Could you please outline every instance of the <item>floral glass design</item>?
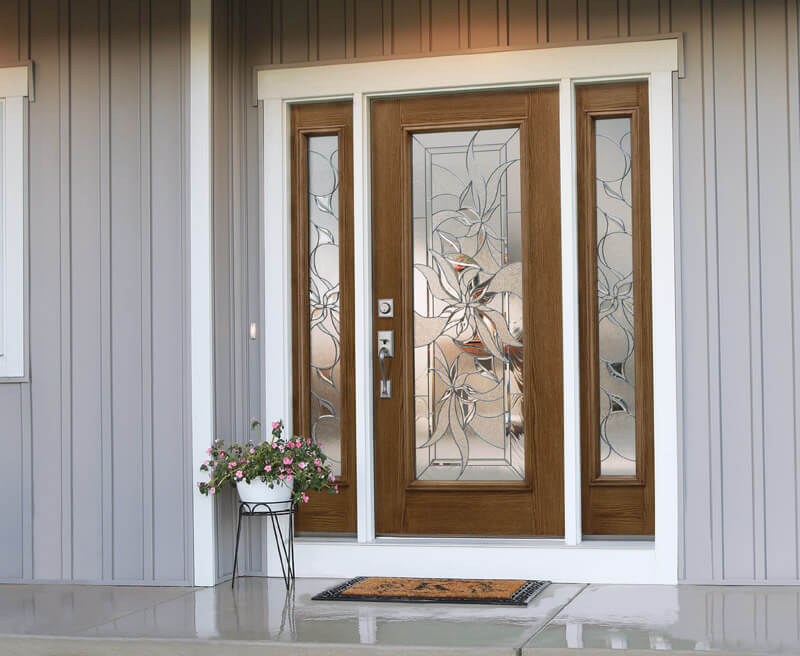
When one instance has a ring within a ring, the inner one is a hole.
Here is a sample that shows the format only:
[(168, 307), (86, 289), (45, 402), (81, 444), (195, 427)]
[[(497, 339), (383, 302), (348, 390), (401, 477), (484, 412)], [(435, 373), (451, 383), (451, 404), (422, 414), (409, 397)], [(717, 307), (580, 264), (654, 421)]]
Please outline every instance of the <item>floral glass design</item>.
[(312, 136), (308, 138), (309, 291), (310, 395), (310, 416), (311, 436), (328, 458), (328, 463), (335, 475), (341, 475), (341, 343), (340, 320), (338, 138), (338, 136)]
[(599, 408), (600, 476), (632, 476), (636, 475), (635, 368), (633, 261), (633, 219), (631, 189), (631, 118), (596, 119), (595, 124), (597, 216), (597, 271), (599, 370)]
[(416, 133), (412, 135), (412, 163), (414, 339), (414, 378), (416, 477), (420, 480), (520, 480), (525, 478), (523, 399), (522, 246), (521, 236), (520, 141), (518, 128)]

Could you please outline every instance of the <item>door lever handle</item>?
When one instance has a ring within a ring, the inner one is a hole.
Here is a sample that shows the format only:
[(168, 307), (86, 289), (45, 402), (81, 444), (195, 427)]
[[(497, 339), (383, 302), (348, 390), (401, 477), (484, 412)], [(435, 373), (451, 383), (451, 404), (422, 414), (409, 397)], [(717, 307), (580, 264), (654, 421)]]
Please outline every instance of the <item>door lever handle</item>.
[(381, 373), (379, 392), (379, 397), (383, 399), (390, 399), (392, 395), (392, 389), (391, 380), (388, 379), (386, 373), (386, 363), (385, 361), (386, 357), (390, 357), (389, 350), (385, 347), (381, 347), (379, 351), (379, 361)]

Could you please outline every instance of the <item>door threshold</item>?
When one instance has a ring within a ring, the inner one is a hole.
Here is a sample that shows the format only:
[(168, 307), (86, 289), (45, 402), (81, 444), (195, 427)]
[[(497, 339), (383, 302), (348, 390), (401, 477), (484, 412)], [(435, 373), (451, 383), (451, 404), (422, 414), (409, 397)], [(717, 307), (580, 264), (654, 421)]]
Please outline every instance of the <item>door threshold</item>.
[(296, 536), (295, 543), (309, 545), (324, 543), (329, 544), (333, 543), (365, 546), (441, 546), (464, 547), (500, 547), (519, 548), (566, 549), (570, 550), (581, 549), (617, 549), (650, 550), (655, 548), (654, 538), (625, 538), (585, 540), (577, 545), (568, 545), (563, 538), (507, 538), (491, 536), (487, 537), (389, 536), (379, 536), (370, 541), (359, 542), (355, 536), (313, 535), (306, 534)]

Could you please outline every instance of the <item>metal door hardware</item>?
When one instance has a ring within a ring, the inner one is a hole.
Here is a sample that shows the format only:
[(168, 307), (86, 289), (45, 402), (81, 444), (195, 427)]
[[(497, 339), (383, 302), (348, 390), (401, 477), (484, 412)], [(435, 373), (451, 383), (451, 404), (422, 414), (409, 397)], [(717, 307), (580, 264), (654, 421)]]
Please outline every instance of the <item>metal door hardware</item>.
[(390, 399), (392, 395), (392, 386), (391, 381), (387, 375), (387, 371), (386, 358), (390, 358), (394, 357), (394, 335), (392, 330), (379, 330), (377, 334), (378, 355), (381, 374), (379, 389), (379, 397), (383, 399)]

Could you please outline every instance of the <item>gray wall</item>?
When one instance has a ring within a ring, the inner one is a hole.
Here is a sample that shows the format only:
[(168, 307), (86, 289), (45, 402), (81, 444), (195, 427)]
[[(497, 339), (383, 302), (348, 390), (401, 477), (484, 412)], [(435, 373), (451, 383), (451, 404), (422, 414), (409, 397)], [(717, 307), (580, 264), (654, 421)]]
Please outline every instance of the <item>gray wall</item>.
[[(800, 93), (797, 0), (577, 0), (573, 1), (517, 0), (306, 0), (218, 0), (215, 10), (218, 53), (215, 79), (220, 82), (222, 62), (226, 86), (215, 85), (217, 290), (227, 289), (234, 311), (217, 309), (217, 425), (231, 435), (245, 428), (243, 403), (258, 409), (259, 375), (254, 354), (242, 344), (243, 316), (257, 316), (260, 293), (255, 251), (242, 240), (257, 234), (258, 155), (257, 110), (248, 104), (247, 78), (251, 64), (285, 64), (322, 60), (401, 56), (458, 49), (507, 47), (678, 31), (685, 34), (686, 76), (677, 82), (675, 97), (678, 121), (676, 134), (680, 276), (681, 458), (681, 579), (694, 582), (798, 582), (800, 562), (798, 500), (800, 393), (796, 355), (800, 342), (800, 263), (798, 238), (800, 198)], [(227, 164), (219, 162), (223, 147), (236, 154)], [(250, 544), (257, 570), (261, 544)], [(222, 524), (221, 543), (231, 541)], [(236, 388), (249, 394), (228, 394)]]
[(0, 486), (0, 580), (59, 580), (130, 583), (191, 583), (191, 501), (187, 309), (188, 279), (186, 92), (188, 4), (185, 0), (0, 0), (0, 64), (33, 59), (36, 99), (29, 106), (29, 203), (30, 383), (0, 385), (0, 449), (4, 463)]

